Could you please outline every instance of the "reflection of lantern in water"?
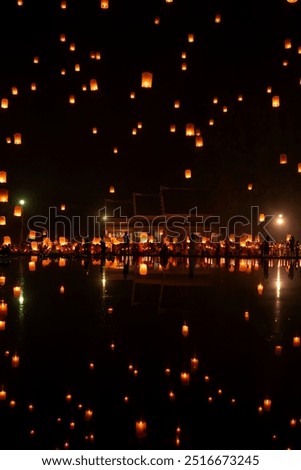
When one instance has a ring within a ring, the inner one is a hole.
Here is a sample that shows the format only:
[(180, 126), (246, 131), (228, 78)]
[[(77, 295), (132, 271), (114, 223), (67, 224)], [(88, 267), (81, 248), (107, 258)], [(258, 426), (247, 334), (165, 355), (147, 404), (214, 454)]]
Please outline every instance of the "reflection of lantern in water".
[(263, 291), (263, 286), (260, 282), (257, 286), (257, 291), (259, 295), (262, 295)]
[(142, 74), (141, 83), (141, 87), (144, 88), (152, 88), (152, 86), (153, 74), (149, 72), (143, 72)]
[(147, 433), (147, 425), (145, 421), (138, 421), (135, 423), (136, 437), (141, 438), (142, 438), (146, 437)]
[(142, 275), (147, 275), (147, 264), (145, 263), (141, 263), (139, 267), (139, 274)]
[(189, 385), (190, 381), (190, 373), (188, 372), (181, 372), (181, 381), (182, 385)]

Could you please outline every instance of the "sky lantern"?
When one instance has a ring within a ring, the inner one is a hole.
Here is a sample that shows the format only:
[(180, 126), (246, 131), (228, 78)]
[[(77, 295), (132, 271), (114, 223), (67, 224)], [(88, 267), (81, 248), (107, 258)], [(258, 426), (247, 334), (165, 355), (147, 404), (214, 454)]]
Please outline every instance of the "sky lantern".
[(159, 25), (160, 23), (160, 17), (155, 17), (154, 19), (154, 23), (155, 25)]
[(95, 51), (90, 51), (90, 59), (93, 59), (91, 60), (95, 59), (96, 55), (95, 56)]
[(180, 107), (180, 100), (175, 100), (174, 103), (174, 107), (175, 109), (179, 109)]
[(101, 53), (98, 51), (96, 51), (95, 58), (95, 60), (101, 60)]
[(190, 33), (189, 35), (188, 33), (188, 41), (189, 43), (193, 43), (194, 41), (194, 34)]
[(92, 130), (92, 134), (97, 134), (98, 132), (98, 131), (97, 127), (93, 127)]
[(192, 177), (192, 173), (190, 169), (186, 169), (185, 172), (185, 177), (186, 179), (190, 179)]
[(188, 372), (181, 372), (180, 376), (182, 385), (186, 385), (185, 386), (189, 385), (190, 381), (190, 373)]
[(76, 46), (74, 42), (70, 44), (69, 49), (70, 51), (74, 52), (76, 50)]
[(286, 49), (290, 49), (292, 48), (292, 44), (290, 39), (285, 39), (284, 42), (284, 48)]
[(75, 104), (75, 96), (74, 95), (70, 95), (69, 98), (69, 104)]
[(182, 326), (182, 335), (185, 337), (187, 337), (189, 333), (189, 327), (186, 323), (185, 321)]
[(181, 53), (181, 57), (184, 61), (187, 57), (187, 55), (186, 51), (184, 51)]
[(14, 286), (13, 289), (13, 293), (14, 297), (19, 297), (21, 293), (21, 287), (19, 286)]
[(64, 68), (62, 68), (60, 73), (61, 73), (62, 76), (65, 76), (66, 74), (66, 69)]
[(82, 91), (87, 91), (87, 86), (88, 85), (84, 84), (82, 86)]
[(36, 269), (36, 265), (35, 261), (29, 261), (28, 265), (29, 269), (29, 271), (35, 271)]
[(144, 88), (152, 88), (153, 74), (150, 72), (143, 72), (141, 78), (141, 87)]
[(272, 93), (272, 87), (270, 86), (268, 86), (266, 91), (267, 91), (268, 94)]
[(6, 321), (5, 320), (1, 320), (0, 323), (0, 331), (4, 331), (6, 326)]
[(13, 86), (11, 90), (13, 96), (14, 94), (14, 96), (18, 95), (18, 88), (14, 86)]
[(11, 364), (13, 368), (15, 368), (19, 367), (20, 362), (20, 358), (19, 355), (15, 354), (14, 354), (11, 359)]
[(216, 14), (215, 19), (215, 23), (219, 24), (220, 22), (221, 24), (221, 15), (220, 14)]
[(203, 147), (203, 138), (200, 134), (199, 136), (196, 136), (195, 141), (195, 146), (199, 148)]
[(0, 189), (0, 202), (8, 202), (8, 190), (6, 189)]
[(257, 291), (259, 295), (262, 295), (263, 291), (263, 287), (262, 283), (259, 283), (257, 286)]
[(11, 245), (11, 237), (6, 235), (6, 236), (3, 237), (3, 245)]
[(297, 169), (298, 167), (298, 173), (301, 173), (301, 163), (298, 163)]
[(62, 33), (61, 32), (59, 39), (60, 37), (60, 42), (66, 42), (66, 34)]
[(23, 6), (23, 0), (17, 0), (17, 5), (19, 6)]
[(287, 164), (287, 155), (285, 154), (281, 154), (280, 157), (280, 164)]
[(239, 94), (241, 95), (238, 95), (238, 101), (241, 102), (243, 101), (243, 95)]
[(22, 207), (21, 205), (17, 205), (14, 207), (14, 211), (13, 215), (17, 217), (21, 217), (22, 215)]
[(194, 124), (192, 123), (187, 123), (186, 126), (186, 128), (185, 132), (186, 136), (193, 136), (195, 135), (195, 131)]
[(265, 399), (263, 403), (263, 407), (264, 411), (270, 411), (271, 409), (272, 402), (271, 399), (267, 399), (269, 398)]
[(147, 264), (145, 263), (141, 263), (139, 266), (139, 274), (143, 276), (147, 275)]
[(80, 72), (80, 64), (75, 64), (75, 68), (74, 66), (75, 69), (75, 72)]
[(113, 149), (113, 153), (116, 154), (118, 154), (118, 147), (114, 147)]
[(61, 204), (60, 207), (61, 211), (65, 211), (66, 209), (66, 205), (65, 204)]
[(36, 91), (37, 89), (37, 84), (34, 82), (32, 82), (31, 85), (31, 91)]
[(39, 62), (39, 57), (37, 56), (36, 55), (33, 59), (33, 63), (38, 64)]
[(103, 9), (108, 9), (109, 7), (109, 0), (101, 0), (100, 3), (100, 8)]
[(15, 132), (14, 137), (14, 144), (17, 145), (21, 145), (22, 143), (22, 134), (21, 136), (20, 132)]
[(249, 183), (247, 189), (248, 187), (248, 189), (250, 192), (253, 188), (253, 184), (251, 183)]
[(213, 104), (218, 104), (218, 99), (219, 98), (215, 97), (213, 99)]
[(293, 339), (293, 346), (296, 347), (300, 347), (301, 343), (301, 339), (300, 336), (295, 336)]
[(6, 183), (7, 181), (7, 172), (5, 171), (0, 171), (0, 183)]
[(130, 98), (133, 99), (135, 99), (135, 92), (132, 91), (130, 94)]
[(0, 216), (0, 225), (6, 225), (6, 217), (4, 216)]
[(115, 187), (114, 186), (110, 186), (109, 191), (111, 194), (115, 193)]
[(214, 119), (210, 118), (212, 119), (209, 119), (209, 126), (213, 126), (214, 124)]
[(90, 91), (97, 91), (98, 89), (98, 84), (96, 79), (91, 79), (90, 82)]
[(2, 98), (1, 101), (1, 107), (2, 109), (6, 109), (8, 108), (9, 100), (6, 98)]
[(187, 63), (184, 63), (184, 61), (181, 65), (181, 69), (182, 71), (186, 71), (187, 69)]
[(276, 95), (272, 97), (272, 107), (279, 107), (280, 105), (280, 97), (277, 95)]
[(67, 8), (67, 4), (66, 0), (62, 0), (61, 3), (61, 9), (66, 9)]
[(292, 4), (297, 3), (298, 0), (287, 0), (287, 2)]
[(171, 124), (170, 127), (170, 131), (171, 133), (175, 133), (176, 131), (176, 125), (175, 124)]
[(138, 421), (135, 423), (136, 437), (139, 438), (145, 438), (147, 434), (147, 425), (145, 421)]

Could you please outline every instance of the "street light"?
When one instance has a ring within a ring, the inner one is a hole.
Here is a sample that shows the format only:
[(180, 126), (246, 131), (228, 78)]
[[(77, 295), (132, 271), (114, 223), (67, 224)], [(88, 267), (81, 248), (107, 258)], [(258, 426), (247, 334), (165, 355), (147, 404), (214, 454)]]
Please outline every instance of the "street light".
[(19, 202), (19, 203), (22, 207), (21, 218), (21, 222), (20, 239), (20, 247), (23, 243), (23, 224), (24, 218), (23, 214), (24, 210), (25, 200), (23, 199), (22, 198)]

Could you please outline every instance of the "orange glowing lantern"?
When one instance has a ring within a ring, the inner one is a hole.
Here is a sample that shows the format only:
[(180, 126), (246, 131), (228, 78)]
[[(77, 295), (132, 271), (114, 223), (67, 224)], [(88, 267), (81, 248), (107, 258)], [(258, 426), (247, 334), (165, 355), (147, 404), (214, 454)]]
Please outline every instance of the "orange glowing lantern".
[(259, 216), (259, 222), (264, 222), (265, 220), (265, 214), (264, 213), (260, 213)]
[(59, 258), (59, 267), (65, 267), (66, 265), (66, 259), (64, 258)]
[(87, 409), (85, 412), (84, 417), (86, 421), (87, 421), (91, 420), (93, 415), (93, 411), (91, 409)]
[(98, 129), (95, 127), (93, 127), (92, 130), (92, 134), (96, 135), (98, 133)]
[(182, 335), (185, 337), (187, 337), (189, 332), (189, 328), (187, 324), (186, 323), (185, 321), (184, 324), (182, 326)]
[(75, 64), (74, 68), (75, 70), (75, 72), (80, 72), (80, 64)]
[(145, 438), (147, 434), (147, 425), (145, 421), (138, 421), (135, 423), (136, 437), (139, 438)]
[(8, 311), (8, 308), (7, 303), (2, 300), (0, 303), (0, 316), (6, 316)]
[(62, 68), (60, 73), (61, 73), (62, 76), (65, 76), (66, 74), (66, 69), (64, 68)]
[(196, 136), (195, 141), (195, 146), (199, 148), (203, 147), (203, 138), (200, 134), (199, 136)]
[(195, 128), (193, 123), (188, 123), (186, 124), (186, 128), (185, 132), (186, 136), (194, 136), (195, 134)]
[(192, 176), (191, 170), (190, 169), (186, 169), (185, 172), (185, 177), (186, 179), (190, 179)]
[(31, 271), (35, 271), (36, 269), (36, 263), (33, 261), (29, 261), (29, 270)]
[(199, 363), (199, 361), (197, 357), (195, 355), (193, 358), (192, 356), (190, 363), (191, 371), (194, 372), (198, 369)]
[(13, 289), (13, 293), (14, 297), (19, 297), (21, 293), (21, 287), (19, 286), (14, 286)]
[(8, 190), (4, 189), (0, 189), (0, 202), (8, 202)]
[(29, 236), (29, 239), (35, 240), (36, 236), (36, 231), (32, 230), (30, 230), (29, 233), (28, 238)]
[(298, 163), (297, 170), (298, 168), (298, 173), (301, 173), (301, 163)]
[(218, 104), (218, 99), (219, 98), (215, 97), (213, 99), (213, 104)]
[(0, 400), (6, 400), (6, 396), (7, 396), (5, 389), (4, 390), (3, 386), (0, 392)]
[(115, 187), (114, 186), (110, 186), (109, 191), (111, 194), (115, 193)]
[(95, 60), (101, 60), (101, 54), (98, 50), (95, 55)]
[(180, 100), (175, 100), (174, 103), (174, 107), (175, 109), (179, 109), (180, 107)]
[(108, 9), (109, 7), (109, 0), (101, 0), (100, 5), (101, 9)]
[(11, 245), (11, 237), (9, 236), (4, 236), (3, 239), (3, 245)]
[(75, 104), (75, 96), (74, 95), (70, 95), (69, 98), (69, 104)]
[(257, 291), (259, 295), (262, 295), (263, 291), (263, 287), (262, 283), (259, 283), (257, 286)]
[(61, 285), (59, 290), (60, 294), (64, 294), (65, 290), (64, 286), (62, 285)]
[(181, 381), (182, 385), (186, 385), (185, 386), (189, 385), (190, 381), (190, 373), (188, 372), (181, 372), (180, 378), (181, 376)]
[(139, 267), (139, 274), (142, 275), (147, 275), (147, 264), (145, 263), (141, 263)]
[(241, 102), (243, 101), (243, 95), (238, 95), (238, 101)]
[(214, 119), (210, 119), (209, 122), (209, 126), (213, 126), (214, 124)]
[(7, 172), (5, 171), (0, 171), (0, 183), (6, 183), (7, 181)]
[(221, 15), (220, 14), (216, 14), (215, 19), (215, 23), (219, 24), (220, 22), (221, 24)]
[(272, 107), (279, 107), (280, 105), (280, 97), (278, 96), (273, 96), (272, 99)]
[(36, 91), (37, 87), (37, 85), (34, 81), (32, 84), (31, 82), (31, 89), (32, 91)]
[(39, 57), (37, 56), (35, 56), (33, 60), (33, 63), (38, 64), (39, 62)]
[(171, 133), (175, 133), (176, 131), (176, 125), (175, 124), (171, 124), (170, 127), (170, 131)]
[(13, 357), (12, 355), (11, 361), (12, 367), (15, 368), (19, 367), (20, 362), (20, 358), (16, 353)]
[(267, 91), (268, 94), (272, 93), (272, 87), (270, 86), (268, 86), (266, 91)]
[(66, 0), (62, 0), (61, 3), (61, 9), (66, 9), (67, 8), (67, 4)]
[(187, 57), (187, 54), (184, 50), (181, 54), (181, 58), (184, 59), (188, 58)]
[(23, 0), (17, 0), (17, 5), (19, 6), (23, 6)]
[(98, 89), (98, 84), (96, 79), (91, 79), (90, 82), (90, 91), (97, 91)]
[(60, 211), (65, 211), (66, 209), (66, 205), (65, 204), (61, 204), (60, 209), (62, 210)]
[(182, 71), (186, 71), (187, 69), (187, 63), (183, 62), (181, 65), (181, 69)]
[(142, 74), (141, 83), (141, 87), (144, 88), (152, 88), (153, 76), (154, 75), (150, 72), (143, 72)]
[(280, 157), (280, 164), (287, 164), (287, 155), (285, 154), (281, 154)]
[(228, 112), (228, 107), (227, 106), (223, 106), (223, 109), (222, 109), (224, 113)]
[(22, 206), (18, 205), (17, 204), (14, 208), (14, 216), (19, 217), (23, 216), (22, 215)]
[(188, 33), (188, 41), (189, 43), (193, 43), (194, 41), (194, 34), (190, 33), (189, 35)]
[(0, 216), (0, 225), (6, 225), (6, 217), (4, 216)]
[(284, 42), (284, 48), (286, 49), (290, 49), (292, 48), (292, 44), (290, 39), (285, 39)]
[(301, 340), (299, 336), (295, 336), (293, 339), (293, 346), (296, 347), (300, 347)]
[(253, 188), (253, 185), (254, 184), (250, 183), (248, 185), (248, 189), (250, 192)]
[(4, 286), (6, 281), (6, 277), (2, 275), (0, 277), (0, 286)]
[(61, 35), (60, 33), (60, 42), (66, 42), (66, 36), (63, 32)]
[(247, 321), (249, 321), (249, 313), (250, 312), (246, 311), (244, 313), (244, 319)]
[(0, 320), (0, 331), (4, 331), (6, 326), (6, 322), (4, 320)]
[(263, 407), (264, 411), (270, 411), (271, 409), (272, 402), (271, 399), (265, 399), (263, 403)]
[(17, 145), (21, 145), (22, 143), (22, 138), (21, 133), (14, 133), (14, 144)]
[(38, 251), (38, 243), (36, 241), (32, 241), (34, 242), (31, 242), (31, 250), (34, 251)]
[(8, 108), (9, 100), (6, 98), (2, 98), (1, 101), (1, 108), (5, 109)]
[(154, 19), (154, 23), (155, 25), (159, 25), (160, 23), (160, 17), (155, 17)]
[(282, 355), (282, 346), (280, 345), (276, 345), (275, 348), (274, 353), (275, 351), (275, 355), (279, 356)]

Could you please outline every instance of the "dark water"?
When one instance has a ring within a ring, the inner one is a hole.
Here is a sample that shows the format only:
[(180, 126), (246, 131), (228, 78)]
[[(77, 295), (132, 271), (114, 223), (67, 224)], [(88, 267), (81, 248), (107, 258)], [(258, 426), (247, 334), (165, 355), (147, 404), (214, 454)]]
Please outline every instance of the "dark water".
[[(110, 449), (300, 449), (301, 407), (300, 347), (293, 347), (293, 337), (301, 335), (301, 278), (298, 264), (275, 260), (263, 266), (260, 261), (249, 260), (247, 270), (237, 259), (230, 270), (222, 263), (198, 261), (192, 278), (184, 262), (175, 267), (172, 263), (163, 272), (156, 260), (149, 267), (147, 276), (140, 276), (136, 265), (131, 265), (127, 279), (122, 275), (122, 264), (103, 267), (92, 262), (85, 266), (80, 259), (69, 260), (63, 268), (54, 259), (45, 267), (38, 259), (35, 271), (29, 271), (28, 258), (17, 258), (0, 267), (0, 273), (6, 277), (0, 296), (8, 305), (5, 330), (0, 332), (0, 384), (7, 393), (6, 400), (0, 400), (0, 440), (2, 449)], [(138, 439), (135, 433), (135, 422), (146, 421), (147, 429), (146, 437)], [(258, 409), (267, 397), (272, 400), (271, 410), (260, 413)], [(190, 372), (190, 382), (187, 387), (181, 383), (180, 375), (182, 371)], [(16, 352), (20, 357), (20, 367), (12, 368), (11, 358)], [(195, 355), (199, 361), (198, 370), (190, 371), (190, 361)], [(22, 285), (22, 297), (14, 297), (12, 288), (17, 285)], [(181, 334), (184, 322), (190, 329), (187, 338)], [(257, 285), (261, 281), (264, 287), (262, 296), (257, 294)], [(94, 412), (91, 419), (85, 420), (85, 412), (88, 408)], [(275, 345), (282, 346), (282, 355), (275, 355)], [(173, 401), (169, 396), (170, 390), (176, 395)], [(245, 311), (249, 311), (249, 320), (245, 320)], [(63, 284), (66, 292), (60, 293)], [(65, 400), (70, 393), (71, 401)]]

